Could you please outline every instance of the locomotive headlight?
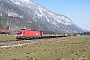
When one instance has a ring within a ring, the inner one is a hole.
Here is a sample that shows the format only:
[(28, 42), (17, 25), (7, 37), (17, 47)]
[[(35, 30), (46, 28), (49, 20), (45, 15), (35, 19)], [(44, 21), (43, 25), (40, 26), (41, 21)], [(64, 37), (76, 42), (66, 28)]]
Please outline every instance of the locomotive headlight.
[(35, 34), (38, 35), (38, 33)]

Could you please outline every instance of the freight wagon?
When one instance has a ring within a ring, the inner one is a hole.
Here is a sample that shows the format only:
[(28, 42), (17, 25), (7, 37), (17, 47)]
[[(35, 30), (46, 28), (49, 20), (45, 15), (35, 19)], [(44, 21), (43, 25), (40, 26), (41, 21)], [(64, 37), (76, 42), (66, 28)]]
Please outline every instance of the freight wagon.
[(67, 35), (66, 34), (58, 33), (47, 31), (42, 31), (30, 30), (23, 29), (19, 31), (15, 34), (17, 35), (16, 38), (17, 39), (24, 39), (22, 40), (31, 39), (38, 39), (47, 38), (51, 38), (62, 37), (66, 37)]

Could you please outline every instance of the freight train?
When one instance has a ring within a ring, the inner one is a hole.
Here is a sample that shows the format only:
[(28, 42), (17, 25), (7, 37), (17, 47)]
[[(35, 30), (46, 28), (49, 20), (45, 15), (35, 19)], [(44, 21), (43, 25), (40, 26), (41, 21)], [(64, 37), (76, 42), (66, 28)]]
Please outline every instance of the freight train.
[(61, 37), (65, 37), (69, 36), (65, 33), (58, 33), (47, 31), (43, 31), (31, 30), (21, 29), (23, 30), (19, 30), (16, 34), (16, 39), (21, 39), (25, 40), (34, 39), (38, 39), (47, 38), (52, 38)]

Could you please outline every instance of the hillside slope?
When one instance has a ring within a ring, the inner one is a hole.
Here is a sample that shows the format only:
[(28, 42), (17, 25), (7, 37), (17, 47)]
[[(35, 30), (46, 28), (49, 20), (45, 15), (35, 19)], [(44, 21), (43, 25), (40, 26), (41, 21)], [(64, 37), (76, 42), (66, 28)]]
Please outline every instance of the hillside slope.
[[(24, 28), (29, 29), (33, 29), (47, 31), (62, 32), (82, 32), (83, 30), (72, 22), (67, 16), (63, 15), (57, 14), (48, 10), (39, 4), (34, 2), (31, 0), (0, 0), (0, 14), (1, 18), (5, 17), (6, 18), (4, 22), (4, 23), (0, 23), (1, 29), (3, 25), (7, 28), (8, 25), (10, 27), (8, 28), (17, 29), (15, 28), (19, 29)], [(1, 22), (2, 22), (3, 19), (0, 19)], [(6, 23), (6, 25), (3, 24)]]

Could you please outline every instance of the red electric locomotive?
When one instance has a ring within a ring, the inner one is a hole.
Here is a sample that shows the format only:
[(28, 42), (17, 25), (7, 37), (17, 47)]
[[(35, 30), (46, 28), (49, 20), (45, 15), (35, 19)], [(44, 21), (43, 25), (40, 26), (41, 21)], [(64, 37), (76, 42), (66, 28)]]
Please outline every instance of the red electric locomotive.
[(40, 37), (41, 36), (39, 31), (31, 30), (27, 30), (23, 29), (19, 31), (15, 34), (17, 35), (16, 39), (35, 39)]

